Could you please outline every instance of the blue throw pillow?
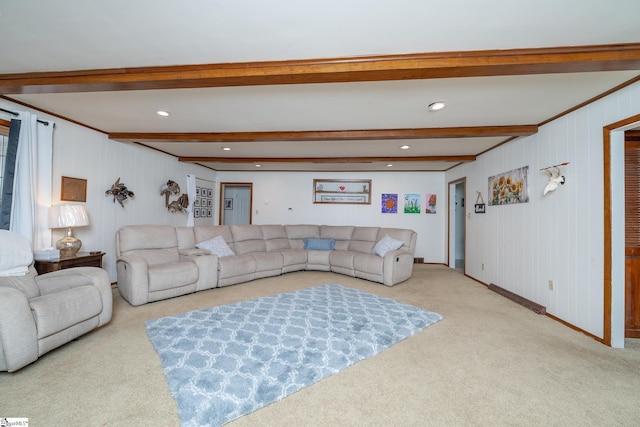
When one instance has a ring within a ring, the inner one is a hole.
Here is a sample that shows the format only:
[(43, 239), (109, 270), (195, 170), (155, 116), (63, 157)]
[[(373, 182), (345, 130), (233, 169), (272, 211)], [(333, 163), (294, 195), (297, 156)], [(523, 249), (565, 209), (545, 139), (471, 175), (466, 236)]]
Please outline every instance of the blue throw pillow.
[(334, 250), (335, 244), (335, 239), (310, 238), (304, 238), (304, 249), (311, 250)]

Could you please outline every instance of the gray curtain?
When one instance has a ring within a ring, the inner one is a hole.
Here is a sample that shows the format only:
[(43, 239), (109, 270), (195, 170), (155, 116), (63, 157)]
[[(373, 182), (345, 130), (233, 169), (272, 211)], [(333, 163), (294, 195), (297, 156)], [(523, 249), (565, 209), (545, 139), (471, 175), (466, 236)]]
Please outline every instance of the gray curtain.
[(2, 195), (0, 205), (0, 229), (9, 230), (11, 215), (11, 211), (13, 195), (14, 177), (21, 121), (12, 119), (10, 126), (8, 142), (3, 177)]

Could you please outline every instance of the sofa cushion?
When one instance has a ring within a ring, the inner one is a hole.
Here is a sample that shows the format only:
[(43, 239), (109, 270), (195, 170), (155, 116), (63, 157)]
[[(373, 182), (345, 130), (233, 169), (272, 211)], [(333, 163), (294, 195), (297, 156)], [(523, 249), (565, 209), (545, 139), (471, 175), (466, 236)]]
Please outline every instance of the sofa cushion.
[(231, 250), (235, 252), (235, 248), (233, 244), (233, 237), (231, 233), (230, 227), (226, 225), (219, 225), (217, 226), (195, 226), (194, 229), (195, 242), (197, 243), (209, 240), (217, 236), (222, 236), (227, 244)]
[(283, 225), (262, 225), (261, 227), (264, 240), (267, 251), (275, 251), (285, 249), (290, 249), (290, 245), (286, 230)]
[(117, 233), (118, 244), (117, 242), (118, 255), (127, 253), (132, 250), (151, 249), (177, 248), (178, 244), (175, 227), (167, 225), (132, 225), (121, 227)]
[(255, 262), (255, 270), (257, 277), (265, 277), (263, 276), (258, 276), (259, 273), (266, 272), (276, 272), (280, 275), (282, 273), (283, 261), (283, 255), (278, 252), (257, 252), (249, 254), (254, 258)]
[(217, 236), (211, 239), (197, 244), (196, 247), (199, 249), (203, 249), (207, 250), (213, 254), (217, 255), (218, 257), (235, 256), (235, 254), (229, 247), (222, 236)]
[(383, 257), (385, 256), (387, 252), (399, 249), (404, 243), (403, 241), (394, 239), (386, 234), (383, 238), (378, 241), (374, 247), (373, 252), (376, 255)]
[(335, 246), (335, 239), (311, 238), (303, 238), (304, 244), (304, 249), (309, 250), (334, 250)]
[(173, 248), (155, 249), (133, 250), (123, 255), (137, 255), (142, 257), (149, 265), (153, 265), (170, 263), (179, 262), (180, 256), (177, 247), (173, 247)]
[(233, 237), (236, 254), (241, 255), (256, 252), (266, 252), (266, 247), (262, 233), (262, 228), (258, 225), (245, 224), (241, 225), (231, 225), (230, 227)]
[(352, 235), (348, 250), (362, 253), (371, 254), (374, 246), (377, 240), (377, 238), (379, 227), (356, 227)]
[(173, 263), (150, 266), (148, 271), (149, 283), (149, 292), (165, 290), (196, 283), (198, 279), (198, 268), (196, 264), (192, 262), (182, 262), (178, 263)]
[(337, 226), (322, 225), (320, 228), (320, 238), (330, 238), (335, 239), (336, 242), (334, 248), (336, 250), (340, 250), (345, 251), (349, 249), (349, 244), (355, 227), (351, 226)]
[(218, 262), (219, 274), (219, 278), (221, 279), (238, 276), (242, 276), (248, 274), (253, 275), (256, 270), (256, 259), (250, 255), (237, 255), (239, 256), (232, 257), (220, 258)]
[(387, 235), (394, 239), (403, 241), (405, 246), (406, 247), (402, 248), (410, 251), (415, 250), (415, 247), (412, 247), (412, 240), (415, 235), (414, 231), (409, 229), (389, 228), (380, 228), (378, 234), (378, 238), (375, 240), (378, 241), (383, 237)]
[(280, 251), (283, 257), (283, 272), (287, 272), (301, 270), (306, 268), (308, 259), (308, 251), (301, 249), (284, 249)]
[(99, 290), (96, 286), (90, 285), (86, 285), (72, 289), (66, 290), (34, 298), (29, 302), (37, 326), (38, 340), (61, 331), (100, 314), (103, 308), (102, 303), (102, 298)]
[(370, 275), (372, 274), (381, 277), (383, 273), (384, 261), (382, 257), (371, 254), (359, 254), (354, 257), (353, 264), (354, 269), (356, 272), (356, 277), (358, 277), (358, 272), (364, 272)]
[(311, 237), (314, 238), (320, 238), (320, 226), (316, 225), (285, 225), (285, 227), (289, 241), (290, 241), (290, 247), (294, 249), (302, 249), (304, 245), (303, 239)]

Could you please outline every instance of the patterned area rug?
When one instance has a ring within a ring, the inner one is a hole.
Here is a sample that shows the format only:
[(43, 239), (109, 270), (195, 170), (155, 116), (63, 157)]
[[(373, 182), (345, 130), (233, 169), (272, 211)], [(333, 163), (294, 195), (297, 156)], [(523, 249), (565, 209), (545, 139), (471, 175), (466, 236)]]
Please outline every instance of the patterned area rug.
[(205, 426), (221, 425), (285, 397), (357, 362), (370, 357), (442, 319), (442, 315), (365, 292), (335, 284), (328, 284), (287, 293), (146, 321), (147, 333), (160, 356), (171, 394), (177, 401), (182, 426)]

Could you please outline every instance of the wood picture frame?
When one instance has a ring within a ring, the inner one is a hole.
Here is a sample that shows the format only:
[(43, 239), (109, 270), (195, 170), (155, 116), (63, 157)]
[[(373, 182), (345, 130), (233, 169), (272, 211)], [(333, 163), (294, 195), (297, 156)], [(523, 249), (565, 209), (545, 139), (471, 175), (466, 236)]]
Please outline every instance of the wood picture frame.
[(62, 176), (61, 179), (61, 195), (60, 200), (63, 201), (82, 202), (86, 202), (87, 179), (85, 179)]
[(329, 203), (334, 204), (371, 204), (371, 190), (372, 180), (326, 179), (314, 179), (313, 184), (313, 204)]

